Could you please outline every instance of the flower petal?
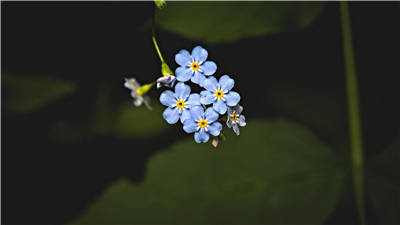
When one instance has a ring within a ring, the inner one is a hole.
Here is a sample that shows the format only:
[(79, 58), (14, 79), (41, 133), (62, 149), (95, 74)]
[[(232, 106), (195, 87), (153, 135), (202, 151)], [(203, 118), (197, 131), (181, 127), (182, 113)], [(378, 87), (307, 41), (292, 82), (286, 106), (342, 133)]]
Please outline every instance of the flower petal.
[(217, 90), (219, 84), (216, 78), (212, 76), (204, 80), (203, 85), (204, 88), (213, 93)]
[(163, 113), (163, 117), (169, 124), (173, 124), (177, 122), (180, 116), (179, 113), (179, 109), (177, 107), (173, 108), (168, 107), (168, 108), (165, 109)]
[(163, 76), (157, 79), (157, 88), (159, 88), (163, 86), (167, 87), (172, 88), (176, 80), (176, 77), (172, 75), (167, 75), (169, 76)]
[(191, 63), (192, 59), (191, 55), (190, 54), (187, 50), (183, 49), (184, 50), (180, 50), (175, 56), (175, 59), (176, 63), (180, 65), (181, 66), (187, 66)]
[(193, 120), (197, 122), (198, 121), (202, 118), (203, 118), (204, 115), (204, 111), (202, 106), (195, 106), (190, 109), (190, 112)]
[(180, 114), (180, 119), (181, 123), (184, 123), (185, 120), (190, 119), (191, 119), (191, 115), (189, 109), (183, 109), (181, 115)]
[(200, 95), (196, 93), (192, 94), (191, 93), (187, 101), (186, 102), (186, 103), (189, 107), (190, 108), (194, 106), (202, 104), (200, 102)]
[(176, 104), (176, 100), (175, 95), (172, 91), (168, 90), (167, 90), (163, 92), (162, 92), (160, 96), (160, 102), (164, 105), (170, 107)]
[(144, 100), (142, 96), (136, 96), (138, 97), (134, 99), (133, 103), (136, 107), (141, 106)]
[(203, 48), (200, 46), (196, 46), (192, 51), (192, 56), (194, 60), (195, 61), (199, 63), (200, 64), (206, 60), (208, 56), (208, 54), (207, 50)]
[(179, 82), (175, 87), (175, 95), (177, 99), (181, 99), (185, 100), (189, 97), (191, 90), (190, 86), (183, 83), (184, 82)]
[(236, 114), (241, 114), (243, 110), (243, 107), (241, 105), (237, 105), (232, 109), (234, 110)]
[(205, 113), (205, 117), (208, 122), (208, 123), (212, 123), (218, 119), (219, 115), (212, 107), (210, 107), (206, 109)]
[(198, 126), (198, 124), (192, 119), (188, 119), (184, 121), (183, 126), (183, 130), (187, 133), (192, 133), (196, 131)]
[[(231, 128), (232, 124), (232, 122), (231, 117), (228, 117), (228, 120), (226, 122), (228, 128)], [(229, 109), (229, 108), (228, 107), (228, 109)]]
[(150, 104), (151, 101), (149, 97), (148, 96), (144, 96), (143, 98), (143, 102), (148, 110), (152, 110), (152, 108)]
[(218, 136), (219, 135), (222, 128), (222, 124), (218, 122), (216, 122), (212, 123), (212, 124), (208, 126), (208, 131), (211, 135), (216, 136)]
[(208, 61), (204, 62), (201, 66), (201, 70), (202, 69), (204, 74), (208, 76), (213, 74), (215, 73), (217, 69), (217, 65), (212, 61)]
[(209, 135), (204, 129), (200, 129), (200, 131), (195, 133), (194, 138), (197, 143), (202, 143), (200, 142), (206, 143), (209, 139)]
[(234, 132), (238, 135), (240, 135), (240, 132), (239, 128), (237, 124), (233, 124), (233, 126), (232, 127)]
[(206, 78), (207, 77), (203, 76), (205, 75), (197, 71), (195, 71), (193, 77), (192, 75), (191, 80), (194, 84), (195, 83), (201, 86), (202, 86), (202, 84)]
[(125, 78), (124, 86), (129, 89), (133, 91), (135, 91), (140, 88), (140, 85), (135, 78)]
[(239, 125), (242, 127), (246, 126), (245, 117), (244, 115), (241, 115), (238, 120)]
[(228, 116), (228, 120), (231, 116), (232, 112), (234, 109), (230, 107), (228, 107), (227, 110)]
[(200, 95), (201, 95), (200, 99), (200, 103), (206, 105), (213, 103), (215, 100), (215, 95), (211, 92), (207, 90), (202, 90), (204, 91), (201, 91)]
[(231, 107), (237, 105), (240, 100), (240, 96), (237, 92), (231, 91), (225, 95), (226, 100), (226, 104)]
[(227, 109), (226, 103), (223, 100), (219, 99), (215, 102), (214, 101), (213, 108), (214, 110), (218, 112), (218, 113), (222, 115), (226, 113)]
[(189, 80), (192, 76), (193, 75), (193, 71), (189, 68), (181, 66), (182, 67), (179, 67), (175, 70), (176, 78), (178, 81), (185, 82)]
[(231, 90), (233, 88), (234, 84), (234, 80), (232, 79), (227, 75), (224, 75), (220, 78), (219, 83), (221, 86), (221, 90), (225, 92), (227, 92)]

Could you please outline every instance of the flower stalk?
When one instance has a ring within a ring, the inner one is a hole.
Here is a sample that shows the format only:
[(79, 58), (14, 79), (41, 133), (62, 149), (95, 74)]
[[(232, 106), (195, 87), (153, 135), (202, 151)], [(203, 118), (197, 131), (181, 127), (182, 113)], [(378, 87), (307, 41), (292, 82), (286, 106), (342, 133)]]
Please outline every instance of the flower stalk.
[(346, 77), (348, 112), (349, 125), (350, 137), (351, 151), (353, 170), (354, 187), (356, 202), (358, 207), (360, 223), (364, 225), (366, 224), (365, 217), (364, 185), (363, 147), (362, 142), (361, 126), (359, 106), (358, 85), (353, 52), (351, 29), (348, 3), (345, 1), (341, 1), (340, 4), (342, 31), (343, 44), (345, 65)]

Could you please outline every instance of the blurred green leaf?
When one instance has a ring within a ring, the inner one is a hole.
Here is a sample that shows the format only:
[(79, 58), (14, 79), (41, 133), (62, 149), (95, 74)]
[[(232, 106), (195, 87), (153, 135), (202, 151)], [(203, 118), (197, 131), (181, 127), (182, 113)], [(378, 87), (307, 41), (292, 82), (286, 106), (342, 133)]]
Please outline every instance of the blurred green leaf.
[(161, 10), (157, 10), (156, 19), (156, 23), (165, 29), (194, 40), (206, 41), (210, 43), (231, 42), (243, 38), (263, 36), (307, 27), (315, 20), (322, 10), (324, 4), (315, 2), (311, 3), (300, 2), (296, 3), (272, 2), (168, 2), (168, 6)]
[(367, 173), (368, 177), (368, 192), (373, 204), (373, 213), (377, 220), (377, 224), (400, 224), (400, 219), (399, 215), (400, 207), (400, 136), (395, 144), (394, 144), (380, 155), (372, 164)]
[(283, 120), (274, 121), (257, 121), (249, 122), (247, 127), (242, 129), (242, 134), (238, 137), (230, 130), (226, 132), (227, 141), (220, 143), (217, 149), (212, 148), (210, 143), (204, 144), (196, 144), (192, 136), (155, 156), (150, 160), (146, 178), (143, 184), (135, 185), (126, 180), (120, 180), (112, 186), (94, 203), (88, 209), (86, 213), (72, 224), (240, 224), (321, 224), (335, 207), (345, 178), (345, 169), (325, 144), (320, 141), (307, 129), (301, 125)]
[(6, 90), (6, 93), (4, 97), (5, 109), (8, 112), (21, 114), (30, 113), (53, 101), (54, 101), (74, 92), (77, 88), (76, 84), (70, 81), (62, 80), (58, 77), (30, 76), (13, 75), (7, 74), (2, 76), (2, 81)]
[(116, 137), (121, 137), (146, 136), (150, 134), (154, 134), (158, 132), (162, 132), (164, 129), (168, 128), (168, 125), (162, 116), (162, 112), (166, 108), (157, 103), (153, 101), (151, 105), (153, 109), (150, 111), (144, 106), (139, 107), (135, 107), (132, 103), (128, 103), (121, 106), (116, 115), (117, 115), (115, 122), (113, 126), (113, 132)]

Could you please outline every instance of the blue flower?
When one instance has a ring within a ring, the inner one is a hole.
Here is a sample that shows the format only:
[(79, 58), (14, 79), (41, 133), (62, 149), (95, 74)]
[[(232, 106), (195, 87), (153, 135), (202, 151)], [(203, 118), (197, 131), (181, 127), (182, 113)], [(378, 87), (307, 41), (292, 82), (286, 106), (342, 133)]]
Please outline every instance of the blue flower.
[(201, 106), (195, 106), (190, 109), (191, 118), (184, 121), (183, 126), (184, 132), (191, 133), (195, 132), (194, 138), (197, 143), (206, 142), (209, 140), (209, 134), (215, 136), (219, 135), (222, 128), (222, 124), (216, 121), (220, 115), (211, 108), (207, 108), (205, 112)]
[(233, 106), (237, 105), (240, 100), (240, 95), (236, 92), (230, 91), (234, 85), (234, 80), (227, 75), (225, 75), (220, 78), (219, 83), (214, 76), (204, 80), (203, 87), (207, 90), (203, 90), (200, 94), (201, 96), (200, 100), (201, 104), (209, 105), (213, 103), (214, 110), (221, 114), (225, 114), (227, 110), (227, 106), (233, 107)]
[(160, 102), (164, 105), (169, 107), (164, 110), (163, 115), (164, 119), (170, 124), (174, 124), (180, 119), (182, 123), (187, 119), (191, 118), (191, 115), (189, 109), (194, 106), (200, 106), (200, 98), (199, 94), (190, 94), (191, 90), (189, 86), (181, 82), (175, 85), (175, 93), (169, 90), (164, 91), (160, 96)]
[(203, 81), (207, 78), (205, 76), (213, 75), (216, 72), (217, 66), (214, 62), (210, 61), (206, 61), (208, 54), (207, 50), (201, 47), (202, 46), (198, 46), (193, 49), (191, 54), (186, 50), (180, 50), (175, 57), (175, 61), (180, 65), (175, 72), (177, 80), (180, 81), (185, 82), (191, 79), (192, 82), (200, 85), (201, 87)]
[(241, 114), (243, 110), (243, 107), (239, 105), (237, 105), (233, 107), (228, 107), (228, 119), (226, 123), (228, 127), (233, 129), (233, 130), (237, 135), (241, 135), (240, 134), (239, 126), (242, 127), (246, 126), (245, 117), (246, 116), (242, 115)]

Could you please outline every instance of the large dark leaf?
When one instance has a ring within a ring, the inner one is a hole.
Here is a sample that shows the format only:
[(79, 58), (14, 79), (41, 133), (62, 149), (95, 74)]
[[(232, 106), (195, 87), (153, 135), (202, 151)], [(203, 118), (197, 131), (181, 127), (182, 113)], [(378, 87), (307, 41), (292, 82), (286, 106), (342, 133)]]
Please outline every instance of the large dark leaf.
[(321, 224), (327, 216), (334, 209), (344, 181), (344, 169), (326, 145), (318, 140), (309, 130), (302, 126), (285, 120), (250, 122), (247, 127), (242, 129), (242, 134), (238, 137), (227, 130), (227, 141), (220, 144), (217, 149), (213, 149), (210, 144), (196, 144), (192, 137), (155, 156), (149, 163), (148, 174), (143, 184), (136, 185), (124, 179), (117, 182), (106, 191), (103, 196), (90, 206), (85, 214), (72, 224), (220, 224)]
[(312, 23), (322, 10), (322, 3), (300, 3), (248, 2), (168, 2), (167, 6), (161, 10), (157, 10), (156, 22), (163, 28), (191, 39), (205, 41), (210, 43), (231, 42), (242, 38), (262, 36), (306, 27)]

